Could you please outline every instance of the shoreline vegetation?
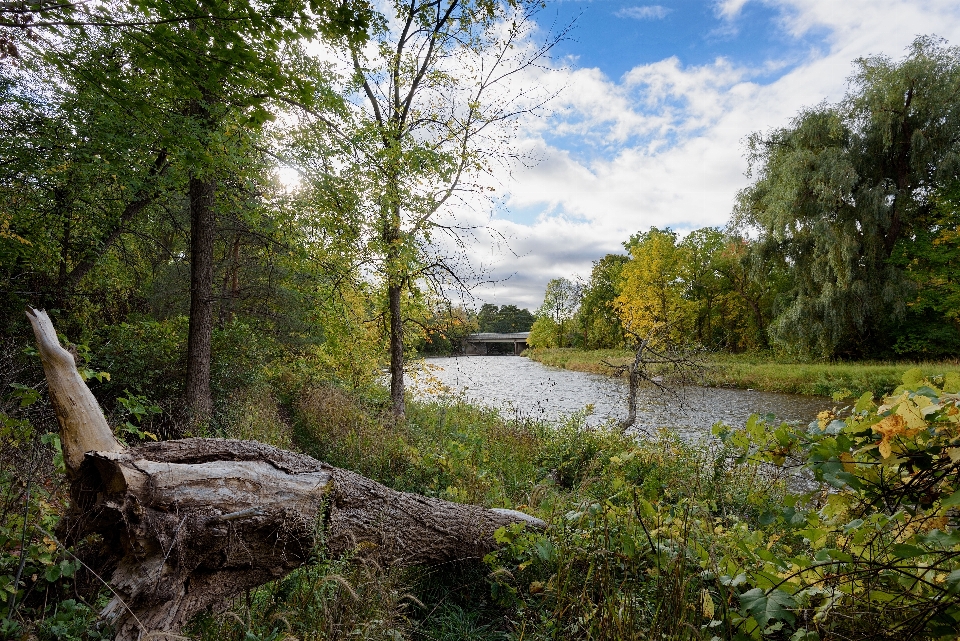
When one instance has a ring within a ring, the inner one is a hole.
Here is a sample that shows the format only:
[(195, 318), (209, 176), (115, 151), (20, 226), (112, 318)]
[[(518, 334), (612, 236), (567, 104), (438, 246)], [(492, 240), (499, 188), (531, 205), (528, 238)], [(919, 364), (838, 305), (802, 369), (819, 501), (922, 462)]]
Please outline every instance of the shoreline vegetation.
[[(806, 395), (827, 396), (847, 391), (845, 395), (858, 397), (870, 391), (876, 398), (890, 393), (901, 383), (904, 372), (917, 367), (926, 376), (960, 372), (960, 361), (924, 362), (869, 362), (825, 363), (793, 361), (780, 357), (752, 354), (737, 355), (717, 353), (709, 353), (704, 356), (705, 370), (704, 385), (710, 387), (726, 387)], [(587, 350), (572, 348), (531, 348), (524, 352), (525, 356), (546, 365), (576, 371), (607, 375), (613, 375), (612, 370), (604, 361), (614, 365), (626, 364), (632, 357), (632, 351), (621, 349)]]
[[(767, 424), (756, 416), (744, 426), (717, 426), (711, 442), (685, 443), (670, 429), (641, 440), (615, 430), (590, 428), (578, 413), (558, 423), (512, 419), (454, 398), (407, 402), (406, 417), (394, 418), (387, 390), (372, 381), (352, 386), (288, 364), (264, 369), (229, 393), (230, 409), (216, 425), (216, 436), (249, 439), (299, 451), (399, 490), (458, 502), (524, 511), (549, 523), (545, 533), (512, 527), (497, 531), (498, 552), (450, 566), (392, 570), (364, 560), (363, 549), (334, 559), (320, 549), (310, 563), (231, 602), (225, 613), (194, 618), (186, 633), (197, 641), (268, 641), (346, 638), (424, 641), (547, 641), (559, 639), (638, 640), (652, 638), (699, 641), (718, 638), (732, 641), (877, 639), (917, 625), (909, 638), (954, 639), (960, 616), (955, 505), (960, 504), (955, 461), (940, 454), (956, 447), (958, 373), (925, 378), (915, 369), (900, 378), (903, 385), (881, 406), (863, 397), (848, 414), (825, 412), (816, 418), (821, 429)], [(48, 401), (31, 386), (5, 405), (7, 435), (0, 443), (0, 481), (7, 517), (0, 527), (0, 587), (18, 594), (16, 613), (1, 611), (3, 639), (105, 641), (112, 633), (96, 616), (106, 595), (73, 560), (90, 552), (85, 541), (69, 552), (50, 546), (13, 506), (29, 501), (28, 513), (51, 530), (70, 499), (52, 451), (37, 436), (50, 429)], [(895, 481), (896, 461), (934, 451), (921, 488)], [(40, 459), (45, 477), (56, 479), (24, 497), (17, 479), (30, 473), (14, 466)], [(155, 412), (142, 397), (129, 397), (120, 405), (143, 416), (134, 420), (145, 435)], [(817, 490), (798, 495), (788, 482), (799, 465), (808, 468)], [(875, 567), (892, 567), (908, 575), (908, 585)], [(22, 558), (26, 562), (19, 587), (14, 575)], [(574, 349), (554, 354), (571, 362)], [(127, 426), (126, 438), (143, 440)], [(29, 545), (19, 545), (25, 530)]]

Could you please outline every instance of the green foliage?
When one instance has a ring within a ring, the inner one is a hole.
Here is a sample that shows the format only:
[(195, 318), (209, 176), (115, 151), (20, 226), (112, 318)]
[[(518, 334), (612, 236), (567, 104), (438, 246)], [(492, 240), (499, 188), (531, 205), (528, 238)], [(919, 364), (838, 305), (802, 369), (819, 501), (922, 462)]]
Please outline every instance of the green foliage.
[(506, 333), (530, 331), (535, 319), (528, 309), (521, 309), (514, 305), (505, 305), (498, 307), (489, 303), (485, 303), (477, 315), (479, 326), (478, 331), (483, 332)]
[[(790, 260), (791, 282), (770, 332), (773, 343), (785, 351), (822, 357), (879, 355), (890, 352), (896, 343), (901, 353), (929, 353), (931, 341), (907, 314), (907, 306), (927, 285), (925, 271), (939, 269), (936, 263), (921, 259), (941, 232), (950, 229), (935, 212), (938, 190), (954, 182), (958, 160), (957, 133), (960, 129), (953, 98), (960, 84), (960, 52), (932, 38), (917, 38), (901, 62), (878, 57), (857, 60), (850, 91), (841, 104), (817, 106), (798, 115), (790, 127), (750, 139), (751, 166), (757, 171), (757, 181), (740, 195), (734, 223), (759, 230), (761, 236), (754, 250), (760, 260), (777, 254)], [(903, 263), (912, 259), (916, 280), (909, 279)], [(935, 289), (943, 280), (930, 271), (930, 285)], [(921, 302), (919, 308), (936, 309)], [(930, 298), (920, 293), (920, 302)], [(955, 335), (947, 343), (957, 344)]]
[(467, 335), (480, 330), (480, 323), (477, 315), (465, 308), (448, 305), (433, 313), (427, 324), (424, 341), (418, 346), (418, 350), (424, 354), (439, 355), (448, 355), (461, 352), (463, 343)]
[(160, 407), (148, 401), (145, 396), (132, 394), (129, 390), (125, 390), (125, 396), (119, 397), (117, 401), (123, 409), (125, 421), (119, 428), (121, 441), (128, 437), (132, 437), (141, 440), (150, 439), (156, 441), (158, 437), (151, 432), (143, 430), (141, 426), (144, 419), (162, 412)]
[(756, 460), (779, 466), (802, 463), (818, 484), (815, 490), (789, 497), (783, 507), (773, 509), (765, 520), (777, 524), (782, 539), (792, 541), (786, 555), (772, 554), (745, 577), (756, 586), (741, 596), (745, 615), (753, 616), (759, 631), (768, 625), (762, 618), (780, 612), (785, 625), (792, 625), (795, 612), (812, 617), (806, 629), (826, 636), (951, 638), (960, 626), (960, 609), (954, 596), (960, 588), (960, 538), (954, 505), (960, 502), (960, 411), (957, 407), (960, 378), (956, 373), (927, 380), (919, 370), (910, 370), (903, 376), (903, 384), (877, 404), (869, 392), (860, 397), (845, 417), (839, 412), (824, 412), (809, 426), (770, 426), (755, 418), (741, 430), (718, 429), (720, 436), (738, 452), (739, 461)]
[(311, 639), (341, 639), (353, 636), (374, 640), (392, 641), (407, 638), (412, 628), (410, 614), (418, 609), (416, 600), (403, 591), (403, 574), (358, 563), (349, 557), (333, 560), (319, 554), (315, 560), (280, 580), (272, 582), (252, 592), (242, 604), (222, 614), (202, 616), (193, 621), (190, 631), (195, 638), (205, 641), (281, 641), (286, 638)]
[[(535, 315), (536, 320), (532, 326), (528, 342), (531, 346), (552, 347), (570, 347), (576, 338), (574, 334), (576, 330), (575, 317), (581, 301), (582, 293), (580, 286), (565, 278), (555, 278), (548, 282), (544, 296), (544, 300)], [(552, 337), (547, 336), (549, 332), (553, 333)]]
[(599, 349), (621, 347), (624, 341), (623, 328), (614, 307), (614, 302), (622, 289), (622, 274), (624, 266), (629, 260), (625, 255), (609, 254), (594, 262), (589, 282), (585, 286), (581, 303), (577, 317), (579, 327), (578, 336), (582, 336), (582, 347), (589, 349)]
[(556, 348), (561, 346), (558, 343), (558, 337), (561, 331), (560, 326), (551, 318), (544, 316), (536, 319), (531, 328), (527, 341), (528, 345), (532, 348)]
[(34, 387), (17, 381), (29, 381), (34, 376), (30, 366), (36, 354), (33, 350), (11, 350), (8, 342), (0, 352), (0, 385), (8, 386), (6, 390), (0, 389), (0, 638), (38, 637), (44, 641), (48, 639), (98, 639), (113, 636), (96, 622), (98, 609), (81, 600), (67, 598), (75, 589), (81, 564), (71, 549), (66, 549), (51, 535), (67, 506), (67, 499), (62, 482), (63, 464), (58, 433), (45, 431), (49, 425), (55, 429), (46, 396)]
[(906, 318), (897, 331), (898, 337), (892, 349), (899, 354), (921, 355), (925, 357), (942, 357), (960, 353), (960, 290), (957, 285), (960, 275), (957, 271), (960, 264), (960, 183), (952, 182), (940, 187), (925, 225), (915, 231), (913, 243), (899, 243), (892, 258), (916, 285), (917, 298), (909, 303)]

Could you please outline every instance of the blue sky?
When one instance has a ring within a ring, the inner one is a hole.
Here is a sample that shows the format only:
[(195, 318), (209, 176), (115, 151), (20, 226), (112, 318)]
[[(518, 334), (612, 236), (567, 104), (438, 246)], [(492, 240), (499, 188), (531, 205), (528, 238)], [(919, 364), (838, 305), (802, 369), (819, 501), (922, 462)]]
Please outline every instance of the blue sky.
[(917, 35), (936, 34), (960, 46), (960, 4), (954, 0), (713, 0), (647, 3), (624, 0), (549, 0), (537, 18), (542, 33), (577, 19), (569, 38), (555, 48), (552, 68), (525, 75), (516, 81), (560, 91), (545, 113), (520, 123), (514, 145), (534, 161), (499, 177), (498, 197), (489, 210), (457, 214), (491, 229), (492, 242), (478, 242), (471, 252), (473, 262), (486, 270), (491, 282), (474, 289), (476, 307), (483, 302), (538, 308), (548, 279), (560, 276), (588, 278), (592, 262), (611, 252), (623, 251), (620, 244), (636, 231), (669, 226), (682, 234), (703, 226), (722, 226), (728, 221), (737, 192), (749, 183), (743, 143), (751, 133), (785, 125), (804, 107), (842, 98), (856, 57), (882, 54), (898, 60)]
[[(648, 4), (617, 0), (597, 0), (593, 2), (564, 0), (549, 5), (540, 16), (540, 23), (576, 24), (571, 37), (557, 48), (557, 54), (573, 59), (579, 67), (597, 67), (612, 78), (618, 78), (637, 65), (645, 64), (676, 56), (686, 65), (700, 65), (710, 63), (718, 57), (727, 57), (744, 64), (760, 66), (770, 60), (780, 60), (795, 64), (808, 55), (812, 46), (822, 45), (825, 32), (807, 34), (803, 37), (790, 37), (781, 29), (782, 11), (760, 3), (746, 3), (733, 21), (724, 16), (715, 4), (694, 0)], [(789, 66), (770, 74), (767, 79), (772, 80), (786, 71)]]

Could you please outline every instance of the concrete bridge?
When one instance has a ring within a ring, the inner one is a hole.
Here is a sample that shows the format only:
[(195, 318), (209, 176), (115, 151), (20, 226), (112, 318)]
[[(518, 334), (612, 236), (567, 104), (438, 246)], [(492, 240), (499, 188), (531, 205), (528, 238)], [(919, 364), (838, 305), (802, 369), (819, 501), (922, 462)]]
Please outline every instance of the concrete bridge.
[(527, 346), (527, 342), (530, 332), (498, 333), (479, 333), (469, 334), (464, 341), (464, 355), (486, 355), (488, 352), (488, 344), (493, 343), (512, 343), (514, 348), (514, 354), (519, 355)]

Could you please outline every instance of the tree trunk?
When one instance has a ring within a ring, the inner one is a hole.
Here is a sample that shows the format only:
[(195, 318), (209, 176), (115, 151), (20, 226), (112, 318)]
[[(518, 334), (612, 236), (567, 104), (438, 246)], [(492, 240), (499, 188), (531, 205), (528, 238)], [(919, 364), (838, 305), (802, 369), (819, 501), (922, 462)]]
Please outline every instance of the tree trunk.
[[(388, 293), (389, 339), (391, 391), (392, 410), (395, 417), (401, 420), (405, 415), (404, 346), (404, 323), (402, 305), (403, 288), (408, 269), (402, 262), (401, 249), (401, 218), (399, 205), (395, 194), (389, 206), (389, 215), (384, 221), (383, 238), (386, 248), (386, 269)], [(395, 187), (387, 191), (392, 194), (396, 193), (395, 182), (390, 183)]]
[(207, 608), (220, 609), (229, 597), (285, 575), (309, 560), (321, 544), (333, 555), (352, 552), (376, 558), (379, 563), (396, 565), (435, 564), (482, 556), (494, 548), (494, 530), (519, 521), (542, 529), (544, 522), (514, 510), (492, 510), (395, 491), (357, 474), (330, 466), (315, 459), (255, 442), (214, 439), (184, 439), (123, 448), (113, 436), (96, 401), (77, 373), (72, 357), (60, 345), (46, 312), (28, 311), (35, 332), (61, 430), (65, 461), (71, 478), (72, 507), (59, 528), (71, 542), (94, 533), (103, 537), (104, 567), (112, 571), (110, 585), (114, 597), (101, 614), (115, 623), (118, 641), (137, 640), (156, 632), (176, 633), (191, 616)]
[(193, 422), (206, 422), (212, 414), (212, 400), (210, 386), (211, 347), (213, 323), (213, 260), (215, 229), (214, 202), (217, 183), (211, 178), (191, 177), (189, 185), (189, 196), (191, 216), (191, 297), (189, 325), (186, 382), (186, 400)]
[(403, 418), (405, 414), (404, 354), (403, 349), (403, 322), (401, 305), (402, 287), (398, 284), (392, 284), (388, 286), (389, 309), (390, 359), (391, 397), (393, 413), (398, 418)]

